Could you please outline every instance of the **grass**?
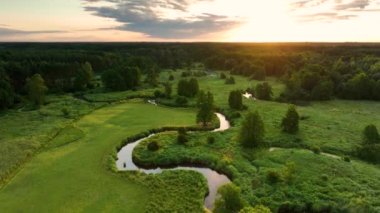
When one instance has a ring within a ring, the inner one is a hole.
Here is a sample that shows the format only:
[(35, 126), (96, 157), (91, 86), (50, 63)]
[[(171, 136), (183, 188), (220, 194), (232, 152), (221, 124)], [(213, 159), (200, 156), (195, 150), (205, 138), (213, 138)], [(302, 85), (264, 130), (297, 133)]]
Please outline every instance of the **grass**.
[[(163, 166), (187, 163), (202, 164), (229, 175), (235, 184), (241, 187), (244, 199), (251, 205), (263, 204), (275, 210), (283, 203), (289, 201), (302, 206), (311, 203), (314, 209), (319, 209), (329, 206), (339, 209), (365, 209), (380, 210), (380, 183), (378, 179), (380, 175), (379, 167), (356, 160), (349, 162), (327, 156), (315, 154), (308, 150), (298, 149), (280, 149), (270, 152), (266, 149), (262, 150), (247, 150), (240, 147), (236, 140), (236, 129), (232, 129), (224, 133), (192, 133), (189, 137), (189, 142), (185, 145), (181, 145), (176, 142), (176, 133), (172, 132), (162, 133), (142, 142), (135, 150), (134, 155), (135, 162), (141, 165), (150, 166)], [(283, 180), (285, 165), (290, 162), (294, 162), (295, 170), (290, 181)], [(267, 178), (268, 171), (274, 171), (280, 174), (280, 183), (271, 183)], [(155, 152), (149, 151), (146, 146), (151, 141), (157, 141), (161, 148)], [(359, 199), (365, 200), (368, 205), (364, 206), (352, 203)], [(212, 135), (215, 139), (215, 143), (209, 144), (206, 139)]]
[[(76, 119), (103, 105), (100, 104), (92, 104), (76, 99), (68, 95), (63, 96), (49, 96), (47, 100), (47, 104), (36, 110), (32, 110), (28, 111), (24, 109), (14, 110), (9, 110), (0, 115), (0, 172), (0, 185), (10, 177), (14, 172), (18, 168), (43, 147), (47, 145), (49, 141), (56, 137), (60, 131)], [(67, 108), (69, 113), (68, 117), (63, 115), (61, 109)]]
[[(14, 212), (27, 210), (33, 212), (57, 212), (66, 211), (75, 212), (79, 211), (92, 212), (96, 211), (129, 212), (143, 212), (146, 204), (153, 200), (158, 205), (164, 205), (169, 197), (154, 197), (163, 195), (153, 195), (149, 187), (106, 169), (110, 154), (123, 138), (146, 130), (163, 126), (185, 126), (193, 124), (195, 115), (193, 110), (164, 108), (146, 104), (136, 101), (103, 108), (83, 117), (75, 125), (86, 134), (80, 140), (57, 148), (44, 151), (36, 156), (5, 186), (0, 190), (0, 210), (7, 212)], [(194, 190), (194, 188), (185, 187), (176, 190)], [(165, 181), (165, 177), (160, 177), (159, 181)], [(199, 207), (199, 197), (194, 197), (197, 201)], [(202, 182), (201, 176), (198, 181)], [(54, 144), (54, 140), (50, 142)]]
[[(203, 198), (206, 190), (204, 178), (197, 173), (189, 171), (171, 171), (158, 175), (146, 175), (135, 172), (114, 172), (109, 170), (110, 156), (123, 139), (151, 129), (166, 126), (187, 126), (195, 123), (195, 110), (189, 109), (159, 107), (136, 101), (127, 101), (121, 104), (113, 104), (77, 119), (103, 104), (91, 104), (67, 96), (63, 97), (51, 97), (49, 104), (36, 111), (9, 111), (1, 116), (0, 149), (0, 172), (12, 171), (40, 150), (44, 150), (31, 160), (10, 183), (0, 190), (0, 209), (9, 212), (28, 210), (45, 212), (54, 211), (156, 212), (160, 211), (203, 212)], [(367, 101), (347, 101), (337, 100), (322, 102), (313, 102), (307, 106), (296, 107), (303, 118), (300, 122), (300, 131), (295, 135), (284, 134), (279, 125), (289, 105), (275, 102), (243, 99), (248, 110), (238, 112), (243, 115), (249, 111), (258, 110), (264, 121), (266, 132), (265, 140), (268, 147), (282, 147), (288, 149), (277, 149), (271, 152), (267, 150), (251, 150), (243, 149), (236, 140), (242, 118), (235, 118), (233, 127), (225, 132), (199, 132), (189, 133), (189, 142), (184, 145), (176, 144), (176, 132), (160, 133), (139, 145), (133, 154), (135, 159), (139, 164), (161, 166), (186, 163), (199, 164), (227, 174), (242, 190), (243, 198), (251, 205), (263, 204), (275, 210), (283, 203), (288, 201), (301, 206), (312, 202), (312, 208), (319, 209), (331, 206), (341, 210), (346, 209), (356, 212), (380, 211), (380, 170), (379, 166), (369, 164), (354, 158), (354, 151), (360, 143), (362, 129), (369, 124), (374, 124), (380, 127), (380, 103)], [(244, 90), (256, 82), (235, 75), (237, 84), (227, 86), (217, 73), (198, 78), (201, 89), (211, 91), (214, 95), (216, 105), (228, 113), (228, 99), (229, 91), (239, 89)], [(100, 101), (110, 102), (124, 100), (130, 97), (152, 95), (155, 89), (145, 89), (138, 91), (131, 91), (111, 93), (86, 94), (85, 97), (95, 102)], [(349, 157), (353, 160), (349, 162), (329, 156), (315, 154), (310, 151), (311, 147), (318, 147), (324, 152)], [(278, 96), (285, 86), (274, 78), (268, 78), (268, 82), (273, 86), (274, 96)], [(295, 163), (295, 171), (292, 181), (285, 180), (285, 168), (290, 161)], [(161, 74), (160, 81), (165, 83), (171, 73), (175, 76), (173, 92), (181, 73), (165, 71)], [(155, 152), (148, 151), (146, 147), (151, 140), (157, 141), (161, 148)], [(268, 181), (267, 174), (271, 171), (280, 175), (277, 183)], [(70, 113), (67, 117), (62, 115), (61, 107), (67, 108)], [(209, 137), (215, 137), (215, 143), (207, 142)], [(190, 105), (194, 105), (196, 99), (190, 99)]]

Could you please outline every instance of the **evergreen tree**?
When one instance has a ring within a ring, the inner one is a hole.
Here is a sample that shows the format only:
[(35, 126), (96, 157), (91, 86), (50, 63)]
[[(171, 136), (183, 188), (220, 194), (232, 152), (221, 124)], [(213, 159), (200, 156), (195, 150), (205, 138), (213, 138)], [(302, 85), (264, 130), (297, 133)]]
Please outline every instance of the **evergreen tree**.
[(231, 76), (225, 80), (225, 84), (235, 84), (235, 80), (233, 76)]
[(86, 64), (82, 64), (77, 72), (74, 82), (74, 85), (75, 89), (80, 90), (82, 90), (86, 88), (90, 85), (91, 81), (93, 78), (93, 70), (91, 64), (88, 62), (84, 63)]
[(167, 98), (171, 98), (172, 90), (172, 85), (170, 83), (166, 83), (165, 85), (164, 83), (165, 91), (165, 97)]
[(189, 95), (188, 90), (188, 83), (185, 79), (181, 79), (178, 83), (177, 90), (177, 94), (180, 96), (188, 97), (189, 96), (188, 93)]
[(371, 125), (366, 126), (363, 132), (363, 143), (366, 144), (375, 144), (380, 143), (380, 137), (377, 129), (375, 125), (371, 124)]
[(126, 65), (122, 65), (111, 69), (110, 69), (104, 72), (102, 76), (102, 79), (106, 87), (107, 88), (116, 91), (132, 90), (137, 88), (140, 84), (141, 78), (141, 73), (138, 67), (130, 67)]
[(264, 135), (265, 133), (264, 124), (258, 112), (254, 112), (249, 112), (242, 123), (242, 126), (240, 131), (239, 140), (240, 142), (243, 146), (251, 148), (256, 147), (260, 147), (264, 142)]
[(12, 106), (14, 102), (14, 98), (15, 94), (12, 86), (10, 82), (10, 80), (8, 76), (4, 71), (0, 70), (0, 109), (4, 109)]
[(191, 78), (188, 83), (188, 84), (189, 93), (190, 97), (193, 97), (198, 94), (199, 90), (199, 87), (198, 80), (194, 78)]
[(193, 97), (198, 94), (199, 90), (199, 85), (197, 79), (193, 78), (188, 81), (184, 79), (181, 79), (178, 83), (177, 90), (177, 94), (181, 96), (189, 97)]
[(243, 107), (243, 103), (241, 91), (237, 90), (233, 91), (231, 91), (229, 95), (229, 99), (228, 100), (230, 108), (238, 110), (241, 110)]
[(293, 134), (297, 133), (299, 129), (299, 115), (294, 105), (290, 105), (289, 107), (286, 115), (283, 119), (281, 124), (283, 131), (288, 133)]
[(200, 91), (198, 97), (197, 105), (199, 109), (197, 115), (197, 122), (200, 122), (204, 125), (202, 126), (207, 126), (207, 123), (211, 122), (213, 117), (214, 102), (213, 95), (209, 92), (205, 93), (204, 91)]
[(27, 80), (26, 86), (29, 97), (29, 98), (32, 102), (38, 106), (42, 105), (44, 103), (45, 95), (48, 89), (45, 85), (44, 79), (42, 78), (40, 74), (36, 74), (29, 78)]
[(147, 73), (146, 79), (145, 81), (152, 86), (157, 86), (158, 84), (159, 73), (158, 70), (156, 66), (151, 66), (153, 67), (150, 67)]
[(271, 100), (272, 92), (272, 88), (267, 82), (263, 82), (265, 83), (259, 84), (257, 85), (255, 90), (256, 92), (256, 96), (258, 99), (265, 100)]

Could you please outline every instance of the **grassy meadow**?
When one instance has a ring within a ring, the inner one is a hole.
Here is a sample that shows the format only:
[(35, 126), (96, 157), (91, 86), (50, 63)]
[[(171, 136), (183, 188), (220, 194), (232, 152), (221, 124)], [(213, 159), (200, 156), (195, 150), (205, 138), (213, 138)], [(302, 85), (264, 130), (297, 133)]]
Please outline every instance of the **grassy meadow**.
[[(90, 92), (84, 95), (84, 100), (69, 96), (50, 96), (47, 104), (36, 110), (10, 110), (0, 116), (0, 175), (2, 179), (0, 193), (0, 209), (5, 212), (110, 212), (203, 212), (203, 199), (207, 189), (204, 177), (193, 171), (167, 171), (158, 175), (147, 175), (136, 172), (116, 172), (108, 168), (115, 163), (111, 156), (123, 139), (154, 128), (170, 126), (195, 126), (195, 99), (190, 99), (189, 108), (178, 108), (150, 105), (139, 99), (126, 100), (133, 97), (152, 97), (156, 89), (148, 88), (136, 91), (101, 93)], [(265, 123), (267, 150), (244, 150), (236, 140), (242, 118), (233, 119), (233, 127), (225, 132), (199, 132), (189, 133), (189, 142), (182, 146), (176, 142), (177, 132), (161, 133), (141, 143), (133, 154), (138, 164), (160, 166), (187, 163), (201, 164), (228, 175), (242, 190), (243, 199), (252, 205), (263, 204), (275, 211), (283, 202), (292, 201), (305, 205), (313, 202), (313, 208), (321, 210), (330, 206), (353, 209), (359, 212), (380, 211), (380, 167), (356, 159), (353, 154), (361, 139), (362, 129), (369, 124), (380, 126), (380, 103), (368, 101), (349, 101), (337, 100), (321, 102), (312, 102), (308, 105), (296, 107), (301, 116), (299, 133), (295, 135), (284, 134), (279, 127), (289, 104), (261, 100), (243, 99), (249, 110), (239, 111), (243, 118), (248, 111), (258, 111)], [(198, 78), (201, 90), (212, 91), (217, 108), (228, 111), (228, 96), (230, 91), (238, 89), (244, 90), (259, 83), (240, 76), (235, 76), (236, 84), (226, 85), (218, 72)], [(167, 71), (160, 74), (160, 82), (167, 82), (170, 74), (174, 75), (173, 90), (175, 96), (177, 83), (181, 77), (181, 72)], [(281, 82), (273, 78), (267, 78), (268, 83), (273, 87), (273, 97), (278, 97), (285, 87)], [(160, 148), (157, 152), (147, 151), (147, 144), (153, 140), (159, 142)], [(325, 153), (337, 155), (337, 158), (311, 152), (312, 147), (318, 147)], [(268, 181), (268, 172), (280, 174), (275, 182)], [(289, 164), (295, 165), (292, 172), (286, 172)], [(215, 143), (207, 142), (209, 137), (215, 137)], [(343, 156), (349, 156), (350, 162), (342, 160)], [(284, 147), (270, 151), (269, 147)], [(70, 113), (63, 113), (62, 108), (66, 109)], [(118, 102), (113, 104), (100, 102)]]

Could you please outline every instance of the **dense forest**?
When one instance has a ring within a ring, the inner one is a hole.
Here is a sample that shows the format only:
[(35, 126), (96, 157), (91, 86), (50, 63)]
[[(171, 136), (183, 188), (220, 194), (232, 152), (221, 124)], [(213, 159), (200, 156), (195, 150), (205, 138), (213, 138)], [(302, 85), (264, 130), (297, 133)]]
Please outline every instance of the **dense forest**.
[[(231, 183), (219, 188), (219, 196), (215, 201), (214, 212), (373, 212), (379, 209), (379, 189), (380, 137), (379, 133), (380, 67), (380, 44), (346, 44), (280, 43), (264, 44), (228, 43), (0, 43), (0, 116), (2, 120), (0, 143), (0, 185), (9, 183), (22, 165), (32, 158), (39, 159), (33, 165), (37, 172), (21, 176), (24, 186), (10, 183), (10, 190), (0, 190), (0, 200), (9, 200), (0, 205), (18, 207), (20, 202), (12, 197), (21, 188), (44, 195), (50, 189), (56, 197), (49, 209), (54, 209), (71, 198), (76, 202), (81, 192), (103, 194), (107, 206), (119, 206), (118, 199), (109, 199), (110, 193), (135, 195), (134, 187), (151, 188), (143, 196), (127, 197), (147, 204), (146, 212), (166, 212), (170, 210), (189, 212), (203, 212), (206, 183), (202, 176), (179, 170), (155, 175), (115, 172), (116, 151), (121, 147), (153, 133), (158, 133), (143, 140), (133, 153), (133, 162), (143, 166), (194, 165), (209, 168), (229, 178)], [(221, 121), (219, 116), (224, 116), (228, 131), (210, 132)], [(35, 205), (34, 200), (43, 201), (37, 196), (31, 195), (25, 206)], [(60, 152), (70, 152), (76, 145), (80, 151), (67, 154), (56, 154)], [(123, 203), (122, 207), (134, 211), (134, 207)], [(55, 186), (65, 186), (57, 191)], [(64, 187), (71, 184), (70, 190)]]
[(75, 92), (99, 86), (93, 83), (94, 74), (101, 75), (106, 86), (111, 90), (118, 90), (135, 89), (139, 84), (140, 74), (146, 74), (150, 76), (148, 81), (155, 85), (155, 78), (161, 69), (174, 69), (182, 67), (189, 67), (196, 62), (202, 63), (210, 70), (225, 70), (235, 74), (243, 75), (258, 80), (264, 80), (268, 76), (275, 76), (281, 78), (286, 85), (286, 90), (277, 101), (295, 102), (315, 100), (328, 100), (334, 98), (370, 100), (380, 100), (380, 51), (376, 45), (366, 44), (337, 44), (333, 45), (313, 44), (229, 44), (207, 43), (190, 44), (182, 43), (157, 43), (151, 44), (139, 43), (105, 44), (30, 44), (2, 44), (0, 51), (0, 72), (1, 108), (12, 107), (14, 103), (19, 103), (26, 94), (26, 89), (27, 80), (35, 74), (40, 74), (50, 93)]

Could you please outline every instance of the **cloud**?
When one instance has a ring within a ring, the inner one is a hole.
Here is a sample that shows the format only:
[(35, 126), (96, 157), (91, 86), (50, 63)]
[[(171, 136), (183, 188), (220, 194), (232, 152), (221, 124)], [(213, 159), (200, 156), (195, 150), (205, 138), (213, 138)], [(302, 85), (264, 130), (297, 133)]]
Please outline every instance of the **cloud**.
[[(227, 30), (237, 26), (241, 23), (239, 20), (233, 19), (227, 16), (205, 13), (194, 13), (189, 11), (189, 8), (192, 4), (208, 0), (102, 0), (84, 0), (87, 4), (84, 9), (91, 12), (96, 16), (111, 18), (122, 24), (115, 29), (126, 31), (130, 31), (143, 33), (151, 37), (164, 38), (191, 38), (205, 34)], [(112, 3), (115, 5), (109, 6), (92, 6), (90, 5), (95, 2), (103, 2)]]
[(41, 34), (58, 33), (62, 33), (67, 31), (55, 31), (51, 30), (41, 31), (29, 31), (14, 29), (2, 27), (0, 27), (0, 36), (11, 36), (24, 35), (37, 34)]
[(312, 22), (319, 21), (323, 21), (330, 22), (334, 20), (344, 20), (354, 18), (358, 16), (356, 15), (340, 15), (339, 13), (329, 12), (331, 13), (328, 12), (324, 13), (316, 13), (302, 16), (300, 19), (301, 21)]
[(355, 18), (359, 16), (359, 14), (369, 12), (376, 12), (380, 10), (379, 5), (379, 0), (297, 0), (291, 4), (292, 10), (294, 12), (298, 12), (302, 11), (302, 13), (297, 16), (303, 21), (320, 21), (320, 20), (329, 22), (337, 20), (343, 20)]
[(368, 0), (354, 0), (354, 1), (347, 3), (340, 3), (335, 6), (335, 9), (339, 10), (356, 9), (363, 9), (367, 7), (370, 3), (372, 1)]

